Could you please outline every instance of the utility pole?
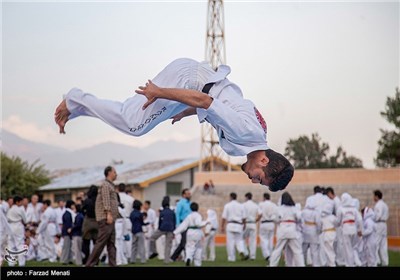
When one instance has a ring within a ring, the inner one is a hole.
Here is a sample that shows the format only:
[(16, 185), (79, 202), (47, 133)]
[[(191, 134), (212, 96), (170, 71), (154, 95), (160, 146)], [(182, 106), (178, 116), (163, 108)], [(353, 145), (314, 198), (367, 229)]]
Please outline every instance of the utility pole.
[[(226, 63), (225, 48), (224, 17), (223, 0), (209, 0), (208, 3), (207, 20), (206, 43), (205, 58), (210, 64), (215, 71), (219, 65)], [(201, 126), (201, 151), (199, 167), (199, 171), (216, 171), (216, 159), (220, 158), (228, 162), (228, 171), (231, 171), (230, 160), (228, 155), (223, 151), (219, 145), (219, 139), (215, 130), (209, 123), (203, 123)], [(204, 160), (209, 159), (209, 164), (204, 164)]]

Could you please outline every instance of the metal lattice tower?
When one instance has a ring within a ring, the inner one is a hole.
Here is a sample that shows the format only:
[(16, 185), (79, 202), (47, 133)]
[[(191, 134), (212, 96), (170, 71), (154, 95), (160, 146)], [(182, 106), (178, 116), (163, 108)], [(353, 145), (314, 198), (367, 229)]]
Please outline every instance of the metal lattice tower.
[[(226, 63), (225, 48), (224, 23), (224, 19), (223, 0), (208, 0), (207, 22), (206, 45), (205, 57), (215, 71), (219, 65)], [(219, 140), (215, 130), (208, 122), (201, 125), (201, 153), (200, 158), (199, 171), (216, 171), (216, 166), (215, 161), (219, 158), (224, 160), (230, 163), (229, 156), (219, 147)], [(206, 166), (202, 161), (209, 158)], [(228, 171), (231, 169), (230, 164), (228, 164)]]

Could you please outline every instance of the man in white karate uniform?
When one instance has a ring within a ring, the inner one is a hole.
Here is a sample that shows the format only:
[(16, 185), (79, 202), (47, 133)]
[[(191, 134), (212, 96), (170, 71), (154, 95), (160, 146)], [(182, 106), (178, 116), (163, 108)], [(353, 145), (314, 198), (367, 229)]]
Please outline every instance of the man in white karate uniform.
[(231, 71), (229, 66), (221, 64), (215, 72), (206, 61), (201, 63), (187, 58), (182, 58), (175, 60), (165, 67), (153, 80), (136, 90), (137, 95), (129, 98), (124, 102), (102, 100), (77, 88), (71, 89), (57, 108), (55, 114), (55, 120), (59, 127), (60, 133), (65, 133), (65, 125), (67, 121), (80, 116), (89, 116), (98, 118), (122, 132), (132, 136), (140, 136), (147, 133), (160, 123), (168, 119), (173, 119), (172, 123), (176, 122), (187, 116), (197, 114), (200, 122), (208, 122), (216, 129), (221, 147), (226, 153), (232, 156), (247, 156), (247, 162), (242, 165), (242, 169), (253, 183), (260, 183), (269, 187), (272, 192), (284, 189), (292, 178), (294, 170), (289, 161), (282, 155), (269, 148), (266, 139), (267, 126), (261, 114), (250, 100), (244, 99), (240, 88), (226, 78)]
[(51, 262), (56, 262), (57, 258), (56, 248), (54, 240), (56, 234), (60, 233), (59, 228), (57, 224), (57, 215), (55, 211), (51, 206), (51, 201), (46, 199), (43, 203), (41, 219), (37, 232), (39, 233), (39, 245), (40, 243), (39, 252), (39, 260), (47, 259)]
[(377, 239), (377, 252), (378, 262), (383, 266), (388, 266), (389, 262), (388, 256), (387, 229), (387, 221), (389, 217), (389, 210), (387, 204), (383, 201), (382, 196), (383, 198), (382, 192), (378, 190), (374, 190), (374, 200), (375, 204), (374, 208), (375, 216), (376, 227)]
[(260, 242), (263, 258), (268, 262), (273, 249), (273, 241), (274, 237), (275, 225), (278, 221), (278, 209), (277, 205), (270, 200), (270, 193), (263, 193), (264, 201), (259, 203), (259, 206), (261, 214), (259, 230)]
[[(256, 223), (258, 219), (260, 213), (258, 205), (252, 200), (252, 193), (249, 192), (245, 194), (246, 200), (243, 204), (244, 210), (245, 208), (246, 227), (243, 234), (244, 244), (244, 254), (250, 258), (250, 260), (256, 260), (257, 236), (257, 230)], [(247, 250), (246, 241), (248, 241), (248, 248)]]
[[(13, 199), (13, 204), (7, 213), (6, 217), (11, 229), (12, 235), (9, 236), (8, 250), (9, 249), (13, 251), (17, 250), (18, 251), (22, 250), (22, 249), (25, 244), (25, 230), (24, 226), (27, 222), (26, 218), (25, 213), (22, 206), (22, 197), (16, 195)], [(19, 266), (25, 266), (26, 258), (24, 254), (19, 254), (17, 258)], [(9, 265), (13, 265), (11, 262)], [(13, 247), (15, 244), (16, 248)]]
[(235, 247), (239, 253), (242, 260), (249, 258), (245, 253), (244, 243), (243, 236), (243, 231), (246, 226), (246, 222), (244, 206), (236, 200), (238, 195), (235, 193), (231, 193), (230, 196), (231, 201), (225, 205), (223, 210), (222, 217), (221, 229), (224, 234), (226, 224), (226, 246), (228, 258), (228, 261), (233, 262), (236, 260)]

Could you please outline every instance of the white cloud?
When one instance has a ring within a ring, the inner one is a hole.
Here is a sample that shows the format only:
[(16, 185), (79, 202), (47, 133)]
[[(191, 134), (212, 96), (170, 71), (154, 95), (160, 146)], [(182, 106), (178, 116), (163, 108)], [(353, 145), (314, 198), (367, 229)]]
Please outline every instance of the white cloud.
[[(36, 123), (27, 121), (18, 115), (14, 114), (3, 120), (3, 128), (8, 131), (24, 139), (31, 141), (50, 145), (60, 147), (71, 150), (74, 150), (83, 148), (106, 142), (113, 142), (136, 147), (144, 147), (161, 140), (171, 140), (181, 142), (188, 141), (197, 137), (200, 137), (198, 131), (188, 133), (183, 131), (188, 131), (185, 126), (191, 127), (191, 122), (187, 123), (184, 127), (176, 128), (172, 128), (176, 131), (171, 132), (170, 124), (164, 124), (160, 125), (160, 129), (157, 129), (157, 133), (151, 133), (138, 137), (134, 137), (118, 132), (116, 134), (114, 129), (109, 127), (104, 127), (105, 133), (94, 137), (89, 137), (85, 134), (80, 133), (71, 128), (72, 132), (68, 130), (68, 135), (59, 135), (57, 126), (41, 126)], [(201, 129), (197, 125), (196, 128)]]
[(54, 126), (40, 126), (34, 122), (30, 122), (21, 118), (19, 115), (14, 114), (5, 119), (2, 124), (2, 128), (24, 139), (35, 142), (56, 146), (61, 147), (67, 149), (76, 149), (84, 146), (88, 146), (92, 145), (91, 140), (93, 139), (89, 139), (89, 141), (82, 141), (82, 139), (72, 139), (63, 137), (58, 133), (58, 129)]

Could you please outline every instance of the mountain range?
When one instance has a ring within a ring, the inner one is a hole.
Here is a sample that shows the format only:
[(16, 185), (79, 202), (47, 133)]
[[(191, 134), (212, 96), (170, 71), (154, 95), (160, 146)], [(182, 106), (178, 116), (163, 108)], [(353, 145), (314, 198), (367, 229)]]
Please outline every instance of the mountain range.
[(103, 143), (90, 147), (72, 151), (62, 148), (46, 144), (31, 141), (20, 137), (4, 129), (1, 130), (2, 151), (9, 156), (17, 156), (26, 161), (32, 163), (37, 159), (39, 164), (44, 164), (46, 169), (51, 171), (59, 169), (71, 169), (114, 164), (122, 161), (126, 163), (138, 161), (143, 162), (168, 159), (187, 158), (198, 158), (200, 155), (200, 139), (196, 139), (184, 142), (170, 141), (159, 141), (143, 148), (136, 147), (110, 142)]

